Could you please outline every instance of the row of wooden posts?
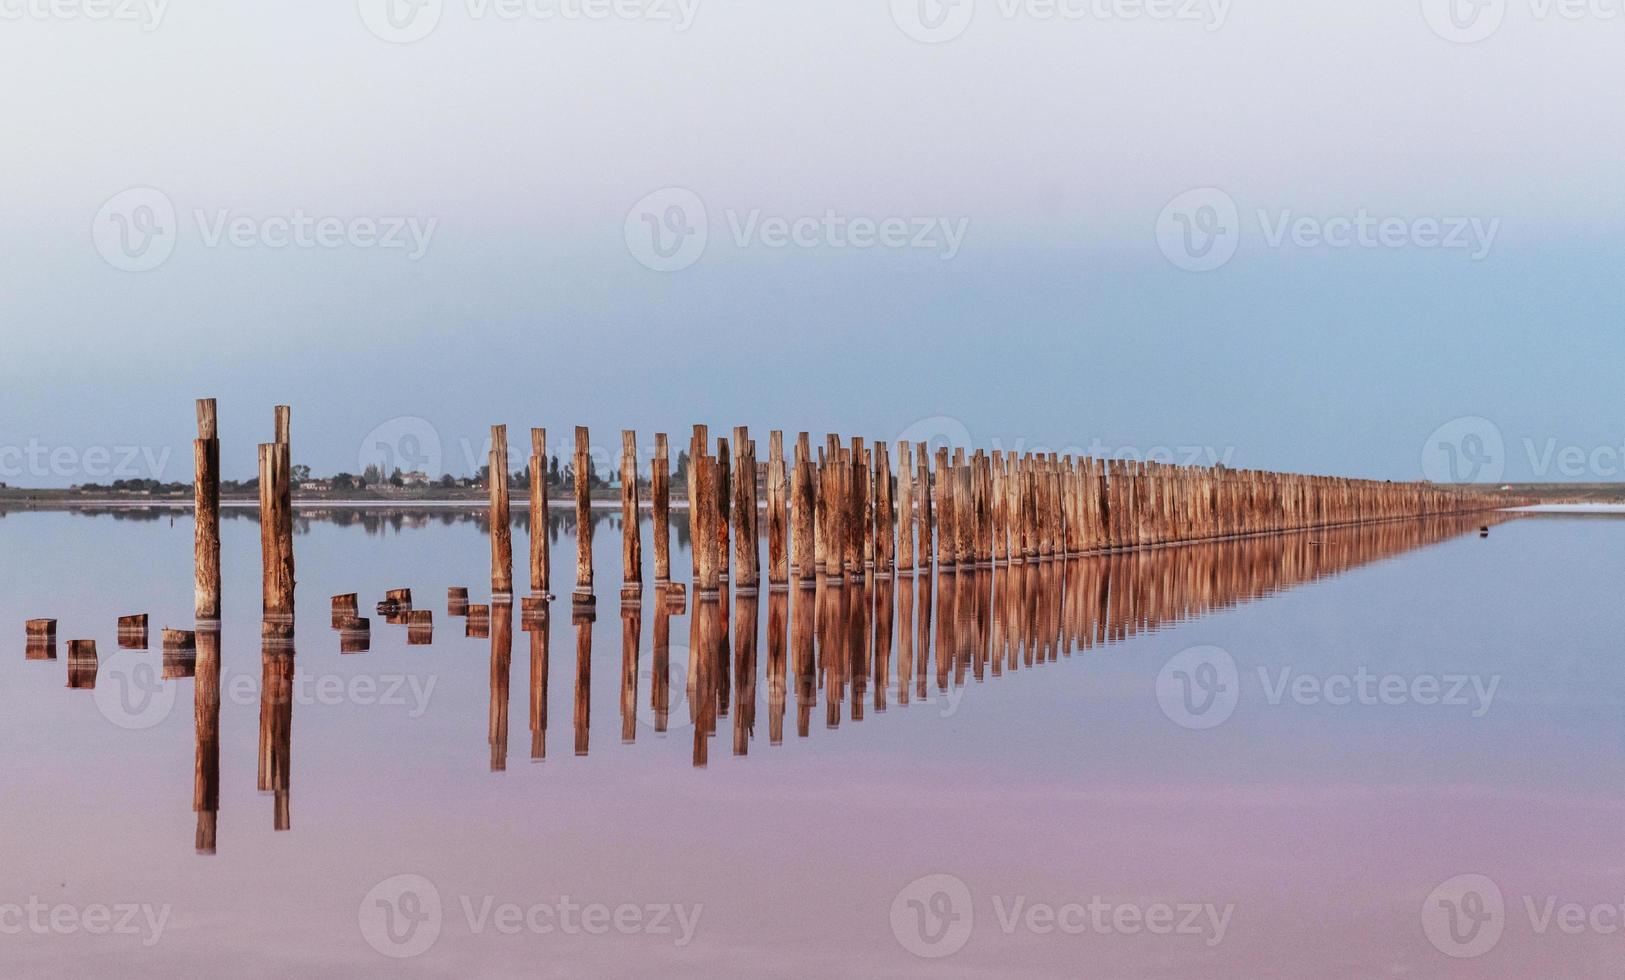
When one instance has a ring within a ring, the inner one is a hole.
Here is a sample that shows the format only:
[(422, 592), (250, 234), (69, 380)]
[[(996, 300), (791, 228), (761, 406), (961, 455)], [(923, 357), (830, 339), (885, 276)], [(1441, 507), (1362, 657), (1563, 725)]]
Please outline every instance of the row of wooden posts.
[[(807, 432), (799, 433), (787, 461), (782, 431), (771, 432), (765, 468), (759, 476), (757, 445), (744, 426), (712, 444), (707, 425), (695, 425), (691, 434), (686, 472), (695, 588), (701, 600), (715, 596), (726, 579), (739, 591), (789, 587), (871, 574), (882, 578), (921, 570), (975, 568), (1259, 534), (1488, 509), (1519, 503), (1496, 494), (1441, 486), (1030, 453), (983, 452), (899, 441), (895, 467), (888, 444), (829, 435), (814, 453)], [(265, 615), (291, 617), (295, 583), (292, 525), (290, 410), (277, 406), (273, 441), (258, 448)], [(219, 444), (215, 401), (205, 398), (197, 406), (196, 477), (196, 616), (206, 622), (220, 617)], [(489, 466), (493, 601), (510, 603), (515, 590), (507, 426), (493, 426)], [(645, 578), (638, 515), (642, 506), (636, 433), (626, 429), (621, 439), (622, 600), (637, 601)], [(547, 430), (532, 428), (529, 479), (531, 596), (551, 598), (550, 559), (545, 519), (549, 503)], [(589, 429), (575, 427), (573, 496), (577, 519), (576, 604), (595, 603), (589, 470)], [(667, 435), (657, 433), (650, 480), (655, 584), (671, 585), (671, 459)], [(759, 550), (765, 510), (767, 551), (765, 571)]]

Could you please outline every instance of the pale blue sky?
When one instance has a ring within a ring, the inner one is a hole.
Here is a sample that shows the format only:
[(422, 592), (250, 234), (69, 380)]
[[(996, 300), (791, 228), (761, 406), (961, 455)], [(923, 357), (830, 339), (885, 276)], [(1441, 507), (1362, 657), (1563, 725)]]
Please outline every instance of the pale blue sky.
[[(910, 38), (885, 0), (790, 5), (701, 0), (686, 31), (667, 21), (501, 19), (451, 0), (425, 39), (394, 45), (370, 34), (355, 2), (171, 0), (159, 24), (0, 19), (0, 79), (10, 94), (0, 155), (7, 221), (0, 223), (0, 481), (44, 486), (84, 481), (82, 464), (6, 469), (22, 449), (147, 447), (166, 479), (189, 479), (193, 396), (220, 397), (227, 476), (248, 476), (278, 400), (295, 405), (295, 459), (323, 472), (351, 468), (380, 423), (425, 419), (454, 474), (491, 422), (549, 425), (560, 448), (571, 425), (588, 424), (607, 448), (621, 426), (681, 433), (694, 421), (895, 437), (922, 419), (942, 417), (981, 446), (1210, 448), (1236, 465), (1407, 479), (1421, 476), (1431, 432), (1458, 417), (1488, 418), (1503, 437), (1506, 478), (1621, 477), (1625, 461), (1593, 450), (1625, 443), (1615, 406), (1624, 359), (1623, 17), (1566, 19), (1534, 0), (1508, 0), (1500, 29), (1478, 43), (1453, 43), (1431, 28), (1423, 4), (1234, 0), (1221, 23), (1145, 19), (1093, 0), (1109, 16), (1044, 20), (1009, 0), (979, 0), (963, 34), (933, 45)], [(774, 248), (760, 235), (739, 246), (733, 229), (751, 216), (820, 217), (831, 208), (845, 217), (943, 220), (964, 234), (951, 260), (938, 248)], [(427, 250), (209, 245), (221, 213), (254, 221), (282, 215), (434, 221)], [(1488, 249), (1271, 245), (1271, 225), (1304, 215), (1325, 222), (1364, 211), (1375, 218), (1493, 221)], [(1234, 201), (1241, 234), (1233, 260), (1210, 272), (1179, 269), (1159, 247), (1159, 215), (1178, 194), (1213, 186)], [(710, 235), (703, 256), (679, 272), (651, 272), (628, 245), (629, 211), (661, 188), (687, 188), (702, 201)], [(97, 250), (98, 209), (122, 191), (156, 187), (175, 208), (173, 254), (150, 272), (115, 269)], [(1591, 453), (1579, 474), (1538, 459), (1553, 444)]]

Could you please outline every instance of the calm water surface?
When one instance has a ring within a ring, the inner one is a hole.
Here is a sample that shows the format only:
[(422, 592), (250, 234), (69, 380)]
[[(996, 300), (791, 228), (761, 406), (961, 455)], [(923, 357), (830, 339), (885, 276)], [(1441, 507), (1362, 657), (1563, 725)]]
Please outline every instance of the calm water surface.
[[(1618, 841), (1625, 810), (1624, 521), (1568, 515), (1518, 518), (1479, 536), (1481, 520), (1414, 522), (830, 589), (666, 608), (650, 588), (637, 616), (621, 611), (618, 519), (603, 515), (596, 529), (597, 620), (573, 621), (568, 596), (576, 544), (570, 519), (554, 515), (554, 611), (541, 628), (496, 614), (485, 637), (447, 613), (449, 585), (484, 601), (490, 559), (484, 524), (461, 513), (304, 515), (296, 531), (299, 613), (293, 655), (261, 643), (258, 523), (229, 511), (223, 523), (225, 608), (215, 712), (207, 668), (160, 652), (160, 627), (193, 628), (190, 515), (12, 512), (0, 518), (0, 737), (7, 775), (0, 805), (0, 975), (474, 976), (1133, 976), (1138, 977), (1617, 976), (1625, 962), (1625, 861)], [(369, 650), (341, 654), (328, 597), (358, 591), (364, 613), (396, 586), (435, 613), (432, 643), (409, 646), (407, 629), (374, 616)], [(101, 657), (94, 690), (68, 688), (67, 640), (96, 639)], [(58, 618), (56, 660), (27, 659), (23, 620)], [(117, 616), (150, 613), (149, 650), (119, 650)], [(674, 570), (687, 579), (688, 551), (674, 548)]]

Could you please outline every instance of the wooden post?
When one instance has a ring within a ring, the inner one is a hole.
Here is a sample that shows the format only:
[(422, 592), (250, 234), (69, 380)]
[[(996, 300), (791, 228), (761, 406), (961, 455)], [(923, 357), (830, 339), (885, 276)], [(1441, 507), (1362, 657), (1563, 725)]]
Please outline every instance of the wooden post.
[(511, 602), (513, 587), (513, 576), (507, 430), (506, 425), (493, 425), (491, 429), (492, 448), (489, 459), (488, 489), (489, 493), (492, 560), (491, 586), (493, 603)]
[(896, 513), (898, 526), (897, 555), (896, 567), (898, 575), (911, 575), (915, 566), (915, 512), (913, 496), (912, 447), (906, 440), (900, 440), (898, 444), (897, 487)]
[(532, 452), (529, 463), (530, 475), (530, 578), (532, 597), (551, 598), (550, 579), (549, 502), (549, 461), (547, 451), (547, 433), (545, 428), (531, 428)]
[(780, 591), (786, 588), (789, 580), (789, 562), (787, 508), (788, 485), (783, 454), (783, 431), (771, 429), (766, 492), (768, 517), (769, 586), (772, 591)]
[(623, 602), (638, 602), (642, 597), (642, 560), (636, 436), (634, 430), (622, 430), (621, 484), (622, 522), (623, 582), (621, 597)]
[(716, 473), (713, 500), (716, 510), (716, 521), (713, 528), (716, 538), (717, 571), (720, 581), (729, 581), (731, 560), (730, 537), (732, 486), (732, 457), (727, 439), (719, 436), (715, 457)]
[(592, 521), (590, 491), (590, 451), (588, 428), (578, 425), (575, 429), (575, 448), (573, 464), (575, 505), (577, 522), (577, 573), (573, 601), (580, 605), (593, 605), (596, 601), (593, 584), (592, 538)]
[[(291, 617), (294, 611), (294, 570), (292, 542), (290, 449), (287, 443), (272, 443), (259, 446), (259, 481), (262, 552), (263, 611), (266, 616)], [(283, 420), (279, 409), (278, 423), (280, 431)]]
[(655, 437), (655, 455), (652, 463), (651, 478), (655, 572), (655, 581), (657, 585), (669, 584), (671, 575), (670, 562), (670, 466), (668, 441), (666, 433), (657, 433)]
[(196, 406), (198, 436), (194, 443), (195, 591), (195, 617), (203, 621), (217, 621), (221, 616), (219, 493), (220, 467), (216, 399), (198, 399)]
[(917, 544), (918, 552), (916, 567), (919, 572), (928, 573), (932, 570), (933, 541), (935, 522), (929, 457), (927, 443), (919, 441), (916, 445), (917, 477), (914, 493), (918, 500), (919, 518)]
[(691, 466), (697, 468), (696, 481), (696, 497), (690, 508), (691, 520), (691, 534), (696, 562), (696, 585), (697, 599), (715, 599), (720, 588), (719, 547), (716, 527), (721, 518), (719, 509), (714, 499), (718, 492), (718, 460), (707, 453), (691, 460)]
[(949, 451), (947, 447), (939, 447), (936, 452), (935, 467), (934, 498), (939, 528), (937, 547), (937, 558), (939, 569), (952, 569), (957, 562), (957, 542), (956, 513), (953, 506), (955, 482), (949, 469)]
[(793, 524), (791, 543), (791, 563), (803, 588), (815, 585), (817, 573), (816, 522), (817, 493), (815, 483), (815, 472), (810, 451), (809, 433), (803, 431), (798, 433), (795, 449), (794, 471)]
[(757, 503), (755, 459), (747, 427), (739, 426), (734, 429), (734, 446), (733, 457), (736, 463), (731, 491), (733, 496), (735, 567), (737, 571), (737, 587), (744, 594), (754, 593), (759, 584), (759, 550), (756, 532)]

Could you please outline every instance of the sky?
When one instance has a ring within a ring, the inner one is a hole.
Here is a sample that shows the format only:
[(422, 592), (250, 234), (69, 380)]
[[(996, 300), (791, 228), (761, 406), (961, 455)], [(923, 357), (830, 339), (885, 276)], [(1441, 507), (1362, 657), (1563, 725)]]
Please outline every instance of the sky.
[(1625, 354), (1625, 219), (1617, 165), (1625, 156), (1625, 0), (1408, 0), (1363, 4), (1289, 0), (828, 0), (810, 5), (718, 0), (0, 0), (0, 79), (9, 95), (0, 158), (0, 483), (51, 487), (129, 477), (189, 481), (194, 397), (219, 398), (225, 476), (250, 477), (277, 403), (293, 405), (294, 459), (324, 474), (391, 459), (431, 472), (472, 473), (492, 423), (548, 427), (556, 452), (582, 424), (606, 460), (630, 427), (646, 452), (660, 430), (681, 446), (691, 425), (952, 441), (975, 447), (1086, 452), (1389, 479), (1610, 480), (1625, 476), (1625, 428), (1614, 413)]

